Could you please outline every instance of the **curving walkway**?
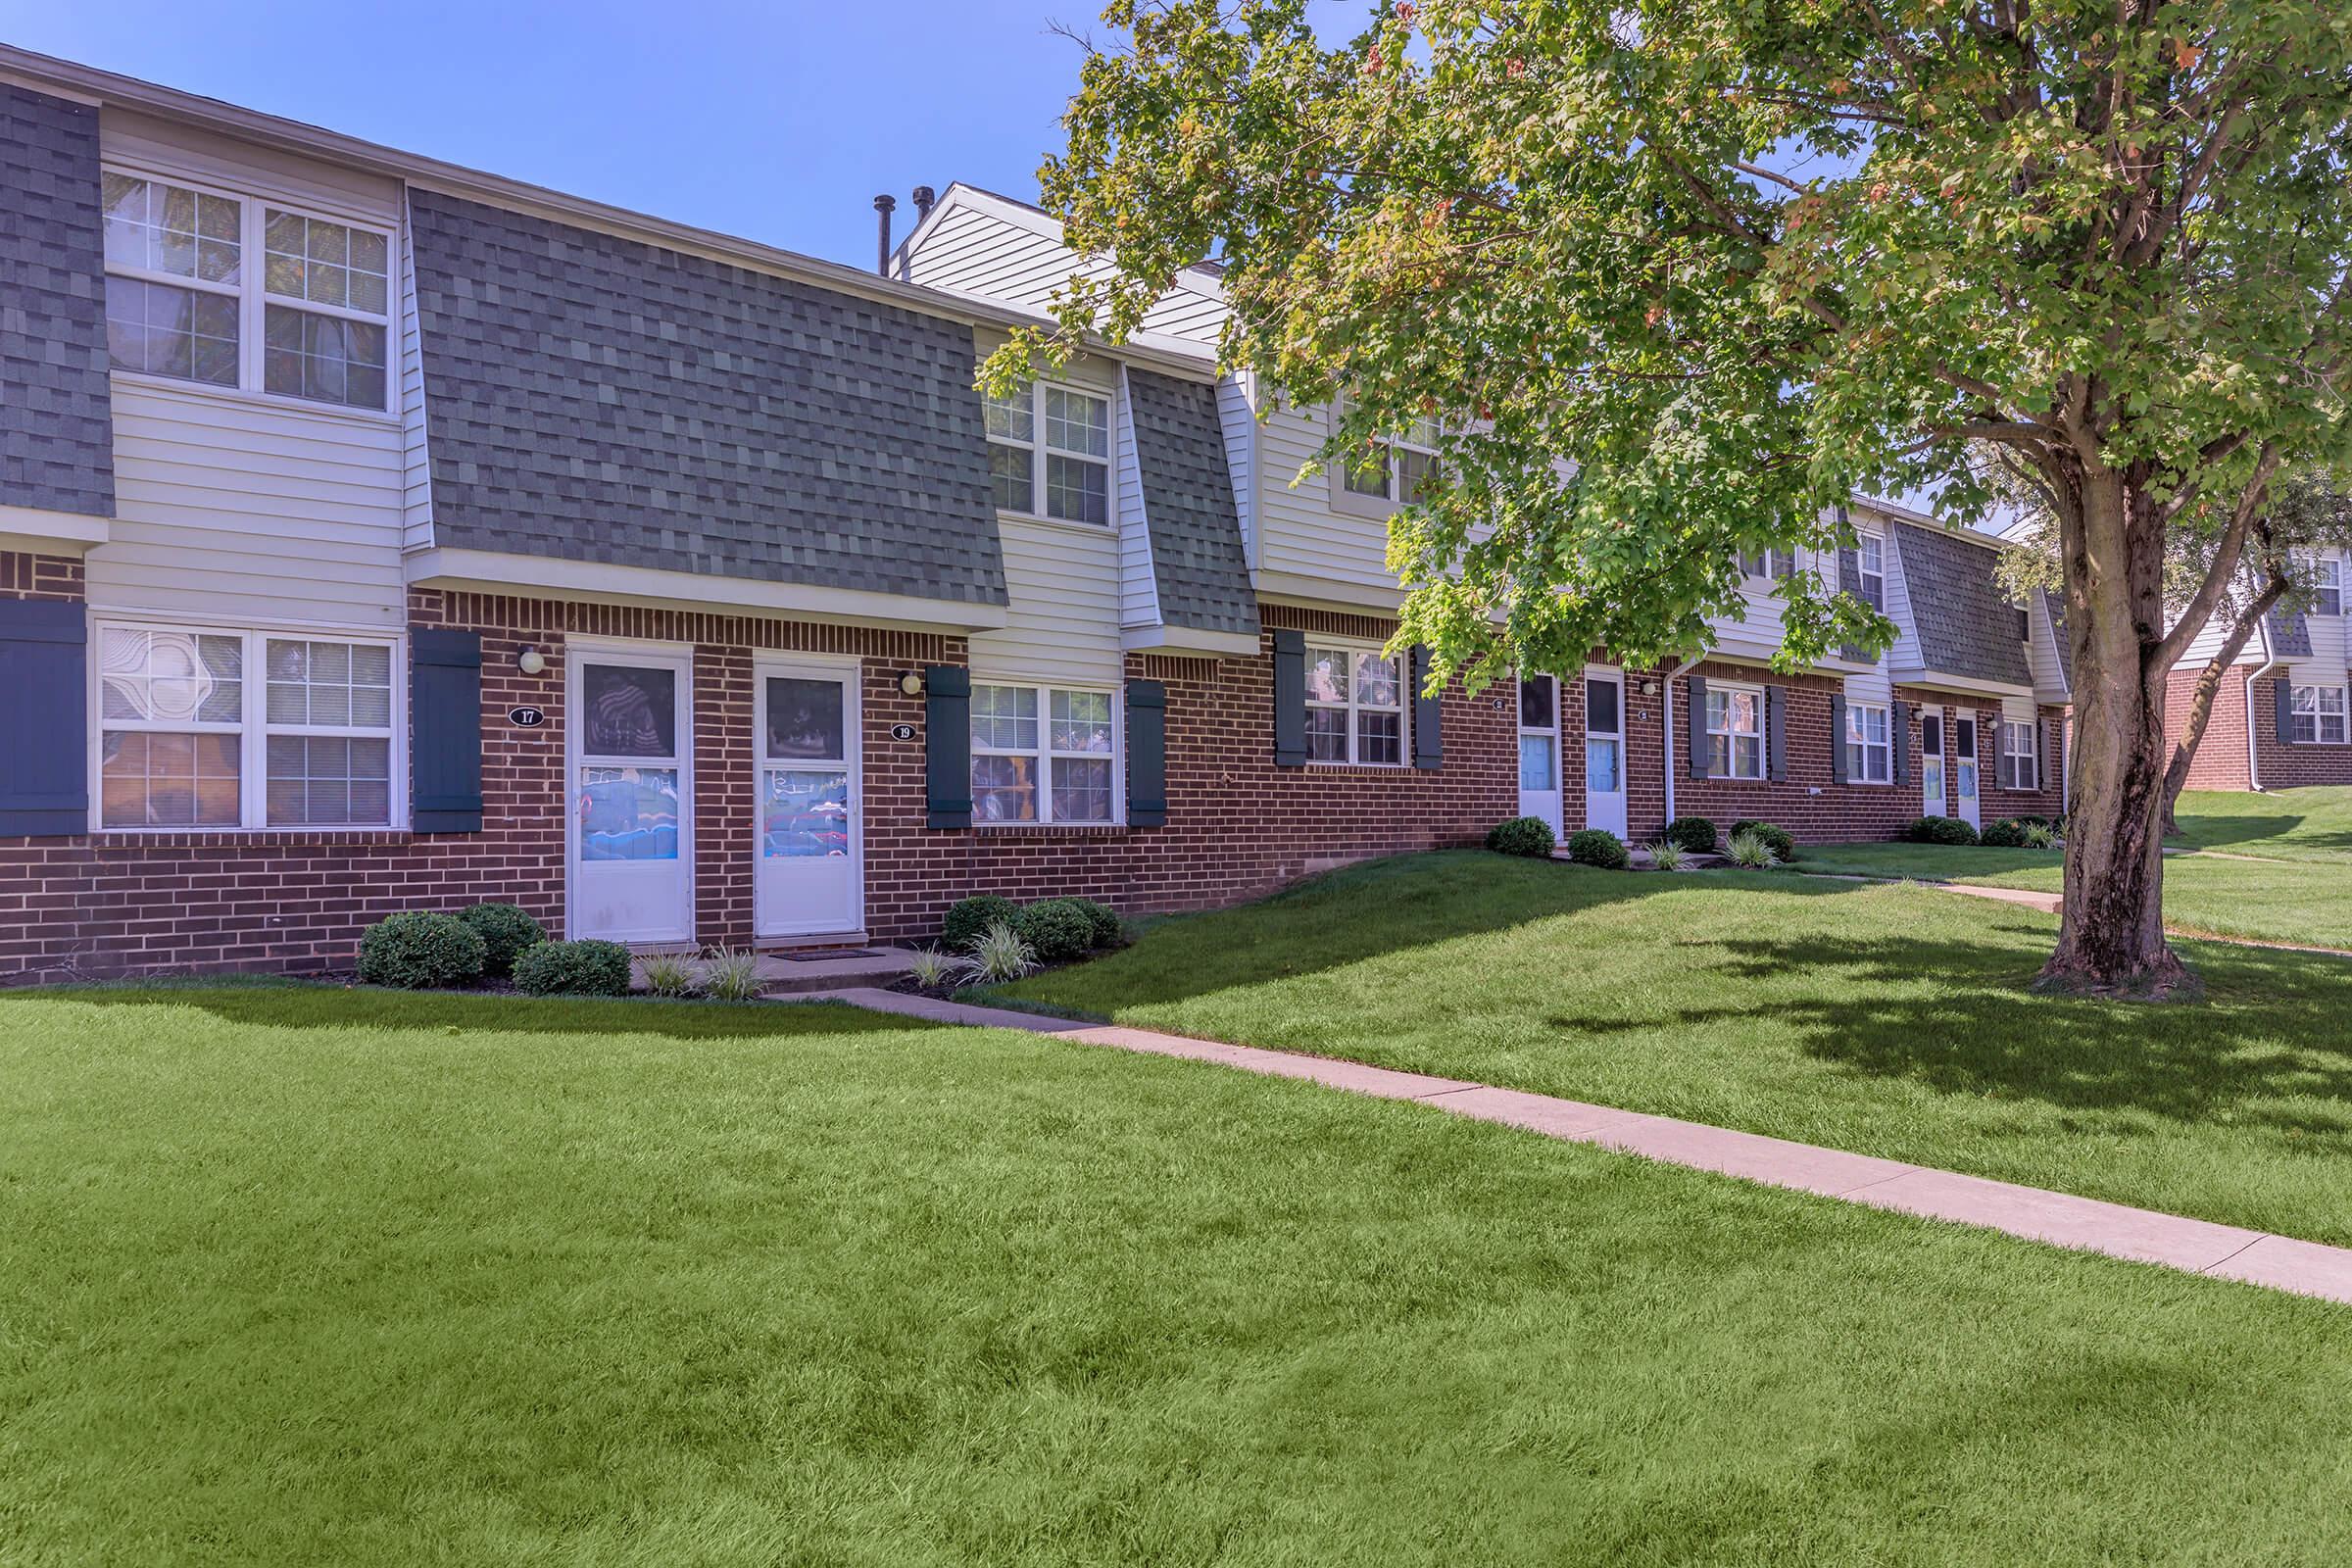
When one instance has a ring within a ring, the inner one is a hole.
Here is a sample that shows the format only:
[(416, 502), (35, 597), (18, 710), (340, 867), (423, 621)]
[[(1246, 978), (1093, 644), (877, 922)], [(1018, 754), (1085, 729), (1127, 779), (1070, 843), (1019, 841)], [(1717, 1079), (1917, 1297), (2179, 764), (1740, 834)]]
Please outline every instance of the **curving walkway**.
[(808, 993), (806, 1000), (831, 1000), (931, 1021), (1050, 1033), (1076, 1043), (1204, 1061), (1392, 1100), (1418, 1101), (1450, 1112), (1677, 1164), (1883, 1208), (1996, 1230), (2029, 1240), (2352, 1303), (2352, 1250), (1727, 1129), (1550, 1097), (1327, 1058), (951, 1002), (869, 988)]

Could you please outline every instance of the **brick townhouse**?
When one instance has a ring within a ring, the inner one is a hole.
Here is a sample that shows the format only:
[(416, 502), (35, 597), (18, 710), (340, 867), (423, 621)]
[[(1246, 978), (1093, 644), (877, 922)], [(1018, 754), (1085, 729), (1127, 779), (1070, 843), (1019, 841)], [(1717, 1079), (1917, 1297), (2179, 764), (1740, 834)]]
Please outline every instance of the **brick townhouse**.
[[(0, 762), (0, 976), (345, 965), (364, 925), (394, 909), (513, 899), (561, 933), (657, 945), (925, 940), (963, 895), (1083, 893), (1133, 910), (1215, 906), (1364, 856), (1468, 843), (1521, 811), (1647, 838), (1673, 810), (1776, 818), (1807, 838), (1882, 837), (1924, 808), (1979, 817), (2059, 808), (2064, 693), (2047, 607), (2001, 604), (1989, 571), (1995, 546), (1887, 507), (1856, 505), (1862, 545), (1838, 560), (1761, 560), (1706, 657), (1657, 671), (1592, 664), (1502, 688), (1422, 695), (1420, 654), (1387, 655), (1400, 595), (1383, 567), (1385, 525), (1429, 457), (1408, 432), (1371, 468), (1294, 485), (1330, 414), (1272, 406), (1214, 362), (1224, 298), (1212, 266), (1188, 270), (1127, 344), (1102, 345), (1003, 402), (973, 390), (974, 368), (1011, 326), (1033, 321), (1072, 260), (1045, 214), (960, 185), (933, 204), (879, 272), (827, 263), (472, 172), (90, 69), (0, 47), (0, 691), (17, 743)], [(1768, 672), (1780, 582), (1815, 570), (1884, 604), (1905, 631), (1884, 661), (1844, 654), (1792, 679)]]
[[(2352, 575), (2352, 555), (2338, 549), (2313, 551), (2300, 562), (2309, 589), (2297, 608), (2277, 610), (2262, 621), (2216, 689), (2212, 711), (2190, 769), (2189, 788), (2226, 790), (2269, 790), (2321, 785), (2352, 785), (2352, 709), (2347, 705), (2348, 664), (2352, 664), (2352, 630), (2347, 630), (2345, 597)], [(2197, 681), (2223, 640), (2220, 615), (2191, 646), (2168, 680), (2167, 729), (2179, 735)]]

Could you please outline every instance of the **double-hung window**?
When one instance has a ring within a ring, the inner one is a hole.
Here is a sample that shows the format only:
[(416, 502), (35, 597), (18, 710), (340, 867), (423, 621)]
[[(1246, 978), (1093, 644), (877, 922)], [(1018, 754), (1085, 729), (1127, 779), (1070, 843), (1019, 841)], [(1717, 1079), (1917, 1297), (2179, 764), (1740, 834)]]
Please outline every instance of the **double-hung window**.
[(106, 170), (102, 177), (108, 341), (111, 368), (356, 409), (386, 410), (389, 396), (390, 235), (382, 230), (314, 216), (269, 202), (123, 171)]
[(1885, 607), (1884, 543), (1880, 536), (1865, 534), (1860, 536), (1857, 548), (1858, 572), (1862, 598), (1874, 608), (1883, 612)]
[(1854, 783), (1886, 783), (1890, 781), (1889, 710), (1886, 705), (1850, 703), (1845, 704), (1845, 730), (1846, 779)]
[(2290, 737), (2296, 743), (2344, 744), (2347, 740), (2347, 698), (2346, 687), (2295, 686), (2291, 692)]
[(1114, 703), (1109, 692), (1029, 686), (975, 684), (970, 695), (974, 821), (981, 824), (1108, 824), (1117, 820)]
[(1752, 579), (1765, 579), (1776, 583), (1793, 575), (1795, 570), (1795, 557), (1791, 550), (1770, 548), (1763, 550), (1740, 553), (1739, 561), (1743, 576)]
[(390, 826), (395, 816), (397, 651), (390, 641), (104, 622), (98, 626), (99, 826), (106, 829), (232, 829)]
[(2038, 763), (2039, 731), (2037, 723), (2009, 720), (2000, 723), (2001, 748), (1999, 763), (2001, 787), (2012, 790), (2029, 791), (2039, 788)]
[(1400, 765), (1404, 759), (1404, 704), (1397, 661), (1373, 650), (1309, 647), (1306, 652), (1305, 683), (1307, 755), (1313, 762)]
[(999, 511), (1106, 527), (1110, 520), (1109, 404), (1106, 398), (1045, 382), (1027, 382), (1005, 397), (987, 399), (986, 417), (995, 504)]
[(2312, 561), (2313, 609), (2317, 613), (2333, 616), (2343, 614), (2344, 568), (2342, 560), (2333, 556), (2321, 556)]
[(1709, 750), (1709, 772), (1714, 777), (1759, 780), (1764, 776), (1763, 736), (1764, 699), (1759, 688), (1710, 685), (1705, 691), (1706, 722)]
[(1434, 419), (1420, 418), (1404, 434), (1376, 441), (1371, 450), (1346, 466), (1342, 475), (1343, 488), (1349, 494), (1406, 505), (1416, 503), (1422, 498), (1435, 464), (1440, 428)]

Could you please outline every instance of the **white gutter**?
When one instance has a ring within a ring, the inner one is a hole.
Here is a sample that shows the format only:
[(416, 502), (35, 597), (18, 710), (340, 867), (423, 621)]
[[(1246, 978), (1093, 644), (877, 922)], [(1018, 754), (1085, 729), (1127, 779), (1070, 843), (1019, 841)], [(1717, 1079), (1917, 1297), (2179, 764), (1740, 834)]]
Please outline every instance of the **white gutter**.
[(2257, 735), (2253, 692), (2257, 681), (2283, 662), (2276, 654), (2269, 631), (2269, 616), (2267, 612), (2258, 622), (2257, 629), (2262, 641), (2266, 662), (2248, 674), (2244, 687), (2244, 709), (2247, 725), (2246, 737), (2249, 790), (2262, 793), (2259, 771)]
[(1675, 782), (1675, 732), (1673, 686), (1675, 679), (1686, 674), (1704, 655), (1693, 655), (1685, 658), (1665, 678), (1663, 691), (1664, 732), (1664, 807), (1666, 823), (1671, 825), (1676, 816)]

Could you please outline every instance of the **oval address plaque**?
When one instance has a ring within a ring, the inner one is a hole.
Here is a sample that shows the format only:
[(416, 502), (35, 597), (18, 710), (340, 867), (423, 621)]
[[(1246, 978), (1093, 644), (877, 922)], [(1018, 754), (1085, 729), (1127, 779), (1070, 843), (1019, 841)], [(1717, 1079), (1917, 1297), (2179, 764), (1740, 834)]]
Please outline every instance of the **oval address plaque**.
[(913, 739), (916, 733), (915, 728), (912, 724), (905, 723), (897, 723), (892, 726), (890, 732), (891, 738), (895, 741), (908, 741)]
[(529, 706), (519, 706), (510, 709), (508, 716), (513, 725), (525, 728), (538, 727), (545, 724), (547, 715), (541, 708)]

